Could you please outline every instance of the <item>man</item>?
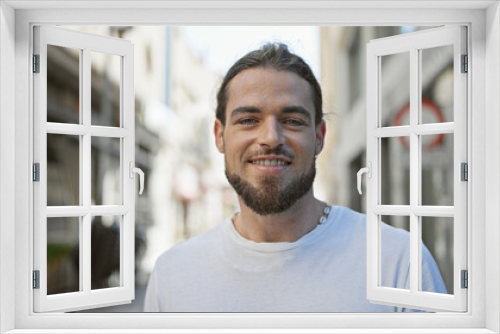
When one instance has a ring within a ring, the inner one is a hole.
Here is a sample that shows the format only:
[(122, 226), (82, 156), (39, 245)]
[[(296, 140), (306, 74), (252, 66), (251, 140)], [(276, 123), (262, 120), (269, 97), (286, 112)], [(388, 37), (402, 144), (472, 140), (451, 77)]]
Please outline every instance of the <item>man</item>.
[[(145, 301), (145, 312), (381, 312), (401, 310), (394, 307), (372, 304), (366, 298), (366, 217), (348, 209), (327, 204), (315, 198), (312, 186), (316, 171), (315, 160), (323, 147), (326, 128), (323, 119), (321, 89), (308, 65), (283, 44), (269, 44), (244, 56), (234, 64), (225, 77), (217, 96), (217, 106), (214, 130), (217, 148), (225, 157), (226, 176), (238, 195), (241, 211), (215, 228), (174, 247), (159, 258), (150, 279)], [(409, 288), (409, 237), (407, 232), (383, 224), (383, 286)], [(424, 277), (422, 285), (425, 291), (446, 292), (437, 267), (429, 254), (425, 249), (423, 266)]]

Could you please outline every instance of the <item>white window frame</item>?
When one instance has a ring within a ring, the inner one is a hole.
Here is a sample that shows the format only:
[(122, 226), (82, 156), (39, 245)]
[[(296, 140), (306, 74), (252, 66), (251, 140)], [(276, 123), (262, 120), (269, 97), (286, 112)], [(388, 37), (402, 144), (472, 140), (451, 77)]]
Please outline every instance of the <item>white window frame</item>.
[[(144, 333), (146, 328), (159, 333), (174, 333), (176, 328), (191, 328), (193, 333), (212, 332), (250, 332), (329, 332), (370, 333), (374, 332), (421, 333), (496, 333), (500, 332), (500, 225), (500, 176), (497, 169), (500, 164), (500, 113), (500, 12), (497, 1), (284, 1), (248, 1), (244, 2), (190, 1), (141, 2), (85, 1), (6, 1), (0, 2), (0, 130), (0, 208), (0, 332), (15, 333), (58, 332), (68, 333), (83, 329), (93, 333), (119, 332)], [(33, 314), (31, 279), (32, 260), (31, 255), (33, 213), (31, 171), (33, 121), (30, 100), (32, 85), (30, 77), (32, 26), (36, 24), (88, 25), (104, 24), (108, 25), (251, 24), (381, 25), (423, 25), (456, 24), (468, 26), (470, 46), (468, 114), (469, 149), (470, 153), (468, 203), (469, 237), (469, 267), (468, 313), (399, 314), (168, 314)], [(110, 10), (118, 5), (129, 7)]]

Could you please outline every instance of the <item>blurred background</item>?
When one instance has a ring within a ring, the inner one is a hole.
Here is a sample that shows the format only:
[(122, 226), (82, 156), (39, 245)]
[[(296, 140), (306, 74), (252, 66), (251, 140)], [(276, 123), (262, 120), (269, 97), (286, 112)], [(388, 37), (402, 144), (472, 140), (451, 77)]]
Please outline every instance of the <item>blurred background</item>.
[[(208, 26), (137, 26), (131, 27), (95, 26), (71, 27), (65, 28), (130, 40), (134, 45), (136, 164), (146, 174), (144, 195), (136, 195), (135, 253), (136, 299), (130, 304), (90, 310), (89, 312), (141, 312), (147, 282), (157, 257), (177, 243), (204, 232), (238, 210), (237, 197), (225, 178), (223, 157), (215, 148), (213, 130), (216, 92), (226, 71), (238, 58), (267, 42), (285, 42), (309, 63), (322, 86), (327, 133), (325, 147), (317, 162), (318, 172), (314, 187), (316, 196), (327, 202), (365, 212), (365, 199), (356, 190), (356, 172), (365, 166), (366, 132), (366, 45), (371, 40), (430, 28), (407, 26), (398, 27), (268, 26), (226, 27)], [(49, 45), (48, 52), (48, 95), (47, 122), (79, 123), (79, 51)], [(425, 50), (422, 54), (422, 121), (429, 123), (453, 121), (453, 59), (450, 47)], [(51, 217), (48, 221), (48, 294), (78, 291), (79, 264), (78, 259), (78, 220)], [(47, 135), (48, 205), (78, 205), (79, 136)], [(440, 135), (422, 140), (422, 205), (453, 205), (453, 135)], [(119, 126), (120, 60), (116, 55), (92, 54), (92, 125)], [(408, 125), (409, 79), (409, 56), (400, 54), (381, 57), (382, 103), (381, 126)], [(92, 220), (92, 289), (119, 286), (119, 217), (103, 216)], [(92, 205), (115, 204), (120, 197), (120, 139), (92, 138)], [(407, 138), (382, 139), (382, 204), (409, 204), (409, 149)], [(453, 218), (425, 217), (422, 221), (422, 238), (438, 264), (449, 293), (453, 293)], [(396, 227), (409, 230), (409, 217), (383, 216), (382, 220)]]

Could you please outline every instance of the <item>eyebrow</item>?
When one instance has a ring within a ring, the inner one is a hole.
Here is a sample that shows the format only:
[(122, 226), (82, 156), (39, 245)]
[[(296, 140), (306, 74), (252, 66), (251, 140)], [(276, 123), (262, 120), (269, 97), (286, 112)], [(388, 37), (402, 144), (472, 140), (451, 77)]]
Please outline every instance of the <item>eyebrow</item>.
[[(301, 106), (287, 106), (283, 108), (282, 108), (281, 112), (285, 114), (299, 114), (305, 117), (310, 121), (311, 121), (312, 117), (310, 111), (307, 109)], [(231, 112), (231, 118), (235, 118), (236, 117), (240, 114), (254, 114), (261, 113), (261, 110), (259, 108), (250, 106), (243, 106), (235, 109)]]
[(235, 118), (236, 117), (240, 114), (248, 114), (248, 113), (252, 114), (261, 113), (261, 111), (259, 108), (248, 106), (243, 106), (235, 109), (231, 112), (231, 118)]

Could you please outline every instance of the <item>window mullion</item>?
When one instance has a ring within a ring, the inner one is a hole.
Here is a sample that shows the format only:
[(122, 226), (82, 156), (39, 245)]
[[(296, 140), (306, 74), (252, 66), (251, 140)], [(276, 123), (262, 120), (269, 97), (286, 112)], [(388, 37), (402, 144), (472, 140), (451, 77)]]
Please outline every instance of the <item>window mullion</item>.
[[(90, 212), (91, 200), (91, 135), (89, 130), (82, 137), (82, 144), (80, 164), (81, 172), (82, 205), (90, 210), (83, 216), (82, 229), (81, 251), (82, 255), (82, 260), (80, 264), (81, 268), (81, 281), (83, 281), (83, 291), (87, 293), (91, 292), (91, 216)], [(91, 68), (90, 49), (83, 49), (82, 66), (82, 73), (81, 77), (82, 83), (81, 88), (82, 114), (82, 126), (89, 128), (91, 123)]]
[(416, 134), (421, 135), (425, 135), (448, 134), (453, 134), (455, 131), (455, 127), (454, 122), (446, 122), (446, 123), (424, 124), (417, 125), (413, 130)]
[(411, 131), (410, 136), (410, 207), (412, 212), (410, 215), (410, 292), (417, 293), (420, 281), (419, 277), (421, 269), (419, 263), (420, 233), (416, 233), (419, 231), (418, 217), (413, 212), (413, 208), (417, 207), (419, 203), (419, 162), (420, 160), (418, 147), (419, 145), (419, 139), (414, 130), (418, 124), (419, 104), (419, 87), (420, 79), (418, 50), (413, 47), (410, 51), (410, 127)]
[(80, 206), (48, 206), (46, 209), (46, 214), (47, 218), (60, 217), (81, 217), (87, 214), (89, 210), (89, 208), (88, 207)]
[(127, 207), (123, 205), (95, 205), (97, 206), (92, 206), (90, 207), (90, 211), (92, 216), (117, 215), (122, 215), (126, 214), (130, 212), (130, 208)]

